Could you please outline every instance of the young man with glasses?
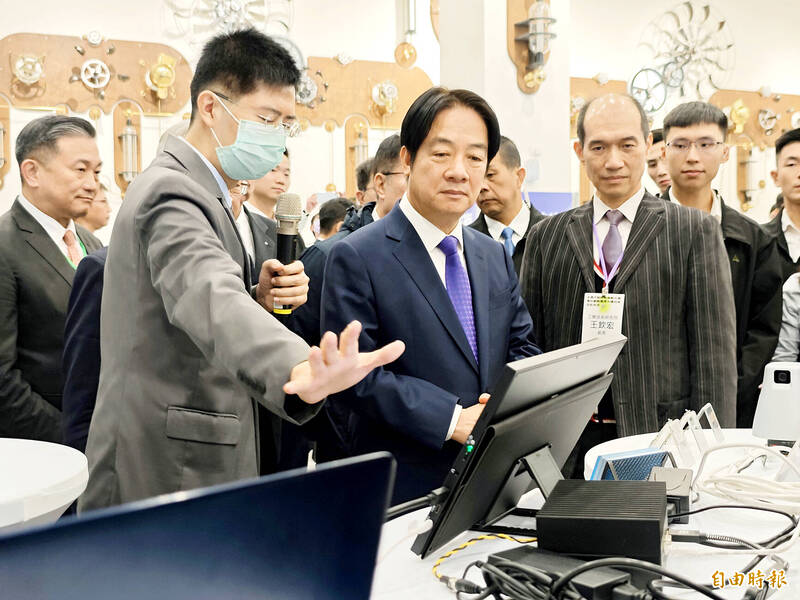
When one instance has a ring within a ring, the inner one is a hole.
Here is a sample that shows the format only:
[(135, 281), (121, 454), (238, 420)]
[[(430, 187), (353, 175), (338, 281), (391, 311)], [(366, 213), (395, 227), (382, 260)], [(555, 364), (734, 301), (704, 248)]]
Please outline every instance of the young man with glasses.
[(349, 324), (339, 337), (329, 333), (312, 349), (269, 314), (275, 301), (296, 306), (305, 302), (308, 280), (299, 261), (284, 266), (274, 258), (265, 262), (258, 273), (251, 271), (248, 257), (233, 219), (230, 191), (238, 182), (258, 180), (282, 161), (286, 136), (295, 132), (295, 87), (301, 75), (287, 51), (263, 34), (252, 29), (219, 35), (206, 43), (191, 82), (192, 117), (185, 138), (170, 137), (157, 157), (132, 183), (114, 226), (105, 270), (101, 317), (101, 368), (97, 401), (88, 435), (89, 483), (78, 504), (81, 511), (258, 475), (257, 404), (267, 407), (274, 417), (301, 424), (317, 414), (326, 395), (351, 386), (376, 366), (395, 359), (402, 351), (402, 343), (391, 344), (371, 354), (358, 354), (359, 323)]
[(720, 109), (708, 103), (696, 101), (679, 105), (666, 116), (663, 127), (666, 144), (664, 154), (672, 185), (664, 194), (664, 199), (709, 213), (719, 221), (730, 265), (736, 315), (737, 397), (737, 427), (751, 428), (764, 367), (770, 360), (777, 344), (781, 321), (781, 269), (774, 239), (754, 221), (725, 204), (719, 193), (710, 186), (721, 164), (729, 159), (729, 148), (724, 141), (728, 127), (728, 119)]

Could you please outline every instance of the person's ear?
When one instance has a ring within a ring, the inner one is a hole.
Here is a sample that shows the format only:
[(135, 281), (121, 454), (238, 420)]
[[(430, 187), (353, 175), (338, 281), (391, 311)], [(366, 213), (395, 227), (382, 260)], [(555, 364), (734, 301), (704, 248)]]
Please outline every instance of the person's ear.
[(777, 170), (773, 170), (769, 172), (776, 186), (780, 187), (778, 184), (778, 172)]
[(383, 199), (385, 197), (386, 189), (385, 191), (386, 177), (384, 174), (379, 172), (375, 174), (373, 180), (373, 184), (375, 192), (379, 199)]
[(723, 152), (720, 163), (724, 163), (728, 161), (730, 156), (730, 148), (727, 144), (723, 144)]
[(216, 96), (209, 90), (205, 90), (198, 94), (197, 101), (197, 114), (201, 121), (209, 128), (214, 126), (215, 122)]
[(24, 160), (20, 165), (20, 173), (23, 183), (32, 188), (36, 188), (40, 187), (39, 176), (40, 178), (41, 165), (34, 159), (29, 158)]
[(522, 186), (526, 176), (526, 170), (524, 167), (520, 166), (517, 170), (516, 174), (517, 180), (517, 186), (521, 189)]
[(579, 160), (579, 161), (584, 162), (584, 158), (583, 147), (580, 141), (576, 140), (573, 145), (573, 148), (575, 153)]
[(400, 152), (399, 156), (402, 164), (407, 171), (410, 171), (412, 161), (411, 160), (411, 155), (408, 149), (404, 146), (402, 146)]

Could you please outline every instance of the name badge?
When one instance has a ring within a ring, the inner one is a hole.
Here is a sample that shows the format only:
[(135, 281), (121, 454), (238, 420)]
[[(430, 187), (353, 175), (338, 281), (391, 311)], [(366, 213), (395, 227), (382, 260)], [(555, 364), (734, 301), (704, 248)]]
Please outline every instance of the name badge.
[(600, 337), (608, 335), (612, 333), (622, 335), (622, 329), (624, 298), (624, 294), (584, 293), (582, 334), (581, 343)]

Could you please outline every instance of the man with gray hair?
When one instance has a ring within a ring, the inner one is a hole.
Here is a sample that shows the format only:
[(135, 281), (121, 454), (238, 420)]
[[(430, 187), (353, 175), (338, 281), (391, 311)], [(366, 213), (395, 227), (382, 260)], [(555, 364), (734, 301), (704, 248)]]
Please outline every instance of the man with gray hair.
[(77, 264), (85, 256), (101, 247), (102, 243), (86, 229), (75, 223), (75, 219), (86, 215), (97, 192), (101, 162), (92, 124), (78, 117), (48, 116), (34, 120), (22, 129), (16, 141), (16, 155), (21, 177), (21, 192), (8, 212), (0, 217), (0, 436), (61, 442), (62, 357), (64, 325), (68, 300)]

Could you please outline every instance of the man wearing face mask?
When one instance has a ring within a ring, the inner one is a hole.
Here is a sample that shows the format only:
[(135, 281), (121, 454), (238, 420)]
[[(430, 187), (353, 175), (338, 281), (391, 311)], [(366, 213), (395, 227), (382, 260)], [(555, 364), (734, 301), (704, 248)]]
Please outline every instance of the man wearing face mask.
[(295, 130), (295, 87), (300, 75), (289, 53), (269, 38), (253, 29), (220, 35), (206, 44), (191, 83), (192, 119), (185, 138), (170, 138), (151, 165), (131, 184), (113, 230), (105, 271), (101, 316), (101, 369), (97, 401), (88, 437), (89, 484), (78, 505), (81, 511), (258, 475), (257, 403), (267, 407), (273, 415), (300, 424), (316, 415), (325, 396), (354, 384), (376, 366), (393, 360), (403, 351), (402, 343), (392, 343), (370, 354), (358, 354), (359, 323), (352, 323), (338, 338), (330, 332), (312, 349), (269, 314), (275, 302), (297, 306), (305, 301), (308, 280), (299, 261), (286, 266), (271, 258), (253, 273), (232, 216), (229, 190), (240, 180), (258, 180), (281, 161), (286, 136)]

